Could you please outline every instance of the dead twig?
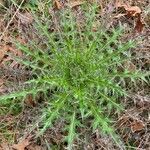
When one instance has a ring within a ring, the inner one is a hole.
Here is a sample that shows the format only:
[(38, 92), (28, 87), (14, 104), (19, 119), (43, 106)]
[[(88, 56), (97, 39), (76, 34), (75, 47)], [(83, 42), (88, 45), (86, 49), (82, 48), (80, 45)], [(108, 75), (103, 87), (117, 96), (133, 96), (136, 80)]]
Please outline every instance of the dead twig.
[(1, 36), (0, 37), (0, 41), (1, 41), (9, 27), (11, 23), (19, 11), (21, 7), (25, 0), (22, 0), (16, 11), (8, 23)]

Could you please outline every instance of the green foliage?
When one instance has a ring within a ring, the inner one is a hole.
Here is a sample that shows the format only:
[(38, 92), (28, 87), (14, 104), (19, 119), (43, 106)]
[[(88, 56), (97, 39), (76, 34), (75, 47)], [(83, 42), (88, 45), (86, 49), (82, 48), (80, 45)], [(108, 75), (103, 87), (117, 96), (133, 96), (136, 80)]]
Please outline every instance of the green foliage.
[(120, 42), (119, 38), (123, 33), (123, 29), (120, 27), (109, 32), (104, 29), (99, 22), (96, 27), (96, 31), (94, 28), (95, 23), (97, 23), (97, 7), (94, 6), (87, 10), (87, 6), (83, 6), (84, 18), (86, 19), (81, 23), (79, 23), (74, 14), (70, 9), (61, 11), (57, 14), (59, 19), (55, 23), (56, 29), (50, 32), (48, 26), (49, 24), (53, 24), (53, 19), (49, 20), (49, 23), (44, 24), (35, 17), (37, 30), (39, 31), (41, 37), (43, 37), (43, 43), (47, 46), (43, 48), (34, 41), (29, 42), (29, 45), (21, 45), (20, 43), (16, 43), (17, 47), (25, 54), (25, 58), (16, 58), (16, 60), (23, 64), (33, 73), (33, 78), (25, 83), (26, 87), (14, 93), (0, 97), (1, 103), (10, 100), (22, 97), (25, 97), (29, 94), (37, 95), (39, 92), (43, 92), (48, 105), (43, 111), (42, 128), (40, 134), (42, 134), (47, 128), (52, 127), (53, 123), (58, 119), (65, 119), (67, 125), (66, 129), (68, 133), (67, 139), (68, 143), (68, 149), (71, 149), (74, 139), (77, 135), (77, 128), (84, 125), (84, 120), (90, 117), (92, 120), (91, 126), (93, 130), (98, 129), (113, 136), (114, 136), (114, 131), (111, 125), (111, 119), (109, 119), (109, 111), (118, 112), (123, 109), (119, 102), (119, 98), (127, 95), (124, 84), (126, 79), (130, 79), (130, 83), (138, 79), (145, 79), (145, 76), (139, 71), (130, 71), (123, 67), (123, 62), (132, 58), (129, 50), (135, 46), (134, 42), (130, 41), (124, 43)]

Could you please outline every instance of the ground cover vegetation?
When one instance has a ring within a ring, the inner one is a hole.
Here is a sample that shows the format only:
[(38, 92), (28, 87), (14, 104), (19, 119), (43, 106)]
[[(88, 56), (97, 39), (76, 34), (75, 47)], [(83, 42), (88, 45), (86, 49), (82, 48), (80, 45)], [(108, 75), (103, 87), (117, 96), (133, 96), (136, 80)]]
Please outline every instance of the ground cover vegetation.
[[(62, 135), (61, 140), (64, 146), (57, 144), (54, 145), (47, 142), (46, 147), (49, 149), (62, 149), (65, 147), (68, 149), (83, 149), (77, 144), (84, 145), (83, 139), (85, 139), (85, 134), (80, 131), (89, 128), (92, 133), (97, 132), (111, 140), (114, 145), (113, 149), (132, 149), (135, 145), (131, 142), (125, 143), (121, 137), (118, 130), (115, 129), (114, 121), (115, 117), (126, 111), (126, 107), (122, 100), (132, 98), (132, 93), (139, 85), (148, 87), (149, 83), (149, 69), (142, 69), (140, 66), (136, 67), (130, 62), (135, 62), (140, 59), (144, 59), (148, 57), (135, 55), (133, 51), (138, 45), (137, 41), (133, 39), (122, 40), (125, 30), (123, 25), (119, 24), (108, 29), (102, 22), (99, 14), (100, 8), (97, 2), (88, 3), (90, 2), (79, 3), (81, 15), (79, 20), (75, 10), (73, 10), (74, 5), (64, 7), (57, 1), (55, 1), (55, 11), (51, 11), (54, 3), (49, 2), (45, 2), (44, 8), (38, 8), (38, 1), (33, 1), (26, 3), (21, 8), (26, 9), (31, 13), (27, 22), (32, 22), (32, 29), (34, 32), (34, 37), (23, 41), (16, 38), (12, 38), (12, 43), (18, 52), (15, 53), (7, 52), (7, 56), (14, 60), (16, 65), (24, 71), (25, 78), (16, 84), (9, 80), (9, 83), (13, 88), (0, 96), (0, 102), (1, 108), (0, 112), (3, 117), (8, 110), (10, 114), (18, 117), (26, 108), (26, 105), (30, 105), (29, 109), (37, 107), (37, 114), (33, 118), (32, 124), (28, 130), (28, 135), (27, 140), (34, 133), (34, 140), (43, 136), (57, 124), (61, 123), (59, 129)], [(7, 132), (7, 122), (1, 124), (1, 132)], [(9, 62), (5, 61), (4, 66), (13, 65)], [(12, 1), (12, 4), (19, 7), (19, 3)], [(13, 145), (14, 149), (19, 149), (19, 145)], [(6, 133), (8, 139), (13, 137)], [(38, 15), (38, 11), (42, 9), (42, 13)], [(30, 144), (28, 143), (24, 145), (23, 149)], [(136, 130), (134, 124), (131, 130)], [(26, 128), (25, 124), (22, 128)], [(141, 123), (137, 128), (141, 125), (143, 127)]]

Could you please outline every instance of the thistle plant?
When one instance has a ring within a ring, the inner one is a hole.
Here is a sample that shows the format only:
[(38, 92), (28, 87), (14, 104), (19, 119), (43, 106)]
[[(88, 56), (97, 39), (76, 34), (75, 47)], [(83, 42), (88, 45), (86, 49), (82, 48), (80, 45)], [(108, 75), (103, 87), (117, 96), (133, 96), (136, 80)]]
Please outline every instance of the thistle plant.
[(78, 135), (77, 128), (84, 125), (84, 120), (91, 118), (91, 128), (96, 129), (100, 129), (100, 131), (113, 136), (114, 132), (109, 116), (109, 112), (118, 112), (124, 109), (119, 100), (123, 97), (129, 95), (127, 94), (124, 83), (127, 78), (134, 83), (137, 79), (141, 80), (145, 80), (146, 74), (141, 73), (139, 70), (135, 71), (130, 71), (123, 67), (123, 62), (132, 60), (132, 57), (130, 53), (130, 49), (136, 47), (133, 41), (122, 42), (119, 39), (123, 33), (122, 27), (114, 28), (109, 32), (98, 23), (95, 31), (94, 26), (97, 21), (96, 6), (89, 7), (87, 11), (83, 5), (84, 18), (83, 25), (79, 24), (73, 12), (70, 9), (59, 11), (59, 18), (54, 31), (49, 31), (48, 25), (54, 23), (51, 21), (45, 25), (35, 17), (35, 24), (41, 37), (43, 37), (43, 42), (46, 46), (42, 48), (34, 41), (30, 41), (26, 46), (16, 42), (17, 48), (25, 54), (25, 58), (14, 58), (31, 71), (33, 76), (27, 82), (23, 83), (28, 86), (18, 91), (0, 97), (1, 103), (8, 100), (17, 99), (24, 97), (24, 98), (29, 94), (36, 96), (39, 92), (43, 93), (47, 106), (43, 109), (41, 134), (49, 128), (52, 127), (54, 122), (63, 118), (67, 124), (66, 128), (68, 135), (66, 139), (68, 144), (68, 149), (72, 149), (73, 141)]

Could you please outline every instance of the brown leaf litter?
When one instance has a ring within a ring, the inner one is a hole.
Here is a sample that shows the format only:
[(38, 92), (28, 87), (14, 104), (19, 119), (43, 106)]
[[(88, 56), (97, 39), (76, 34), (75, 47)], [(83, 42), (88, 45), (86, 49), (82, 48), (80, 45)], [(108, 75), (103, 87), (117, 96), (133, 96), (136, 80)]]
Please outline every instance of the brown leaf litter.
[(74, 1), (69, 1), (68, 6), (71, 8), (75, 8), (73, 7), (79, 6), (83, 4), (84, 4), (85, 1), (79, 0), (72, 0)]
[(22, 13), (18, 12), (17, 15), (17, 16), (20, 21), (22, 25), (28, 25), (32, 23), (33, 21), (33, 15), (32, 17), (31, 13), (27, 12)]
[(58, 0), (54, 0), (55, 8), (59, 10), (62, 8), (62, 5), (60, 1)]
[(30, 94), (26, 96), (25, 100), (25, 104), (30, 107), (35, 107), (36, 105), (35, 101), (34, 100), (32, 95)]
[(16, 144), (14, 144), (12, 145), (7, 142), (6, 141), (1, 143), (0, 146), (0, 150), (45, 150), (47, 149), (43, 146), (40, 146), (36, 144), (33, 143), (32, 145), (31, 141), (31, 136), (28, 137), (20, 141)]
[(10, 62), (10, 67), (12, 68), (16, 66), (17, 64), (18, 66), (18, 62), (17, 62), (12, 58), (14, 57), (10, 57), (12, 56), (7, 53), (11, 53), (13, 55), (17, 56), (22, 57), (22, 52), (14, 47), (9, 45), (3, 45), (5, 46), (0, 46), (1, 51), (0, 56), (0, 64), (1, 68), (3, 65), (4, 67), (6, 62)]
[(137, 20), (134, 28), (134, 32), (141, 33), (143, 30), (144, 24), (141, 18), (141, 16), (142, 10), (137, 6), (131, 6), (127, 3), (129, 2), (124, 3), (120, 0), (116, 0), (115, 6), (117, 9), (120, 8), (124, 8), (126, 12), (124, 13), (118, 14), (115, 16), (114, 17), (114, 18), (118, 18), (117, 19), (124, 16), (132, 17), (137, 18)]
[(143, 121), (139, 120), (134, 120), (131, 124), (131, 128), (132, 132), (140, 131), (144, 129), (145, 125), (144, 125)]
[(29, 138), (24, 139), (16, 144), (15, 144), (11, 147), (16, 150), (25, 150), (25, 149), (29, 144), (30, 146), (30, 143), (31, 137), (27, 137)]
[[(73, 8), (81, 5), (86, 1), (80, 0), (71, 0), (67, 2), (66, 6), (71, 7), (69, 8)], [(57, 0), (54, 0), (54, 5), (57, 10), (59, 10), (63, 8), (64, 6), (64, 5), (61, 1)]]

